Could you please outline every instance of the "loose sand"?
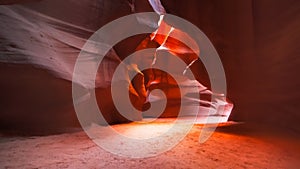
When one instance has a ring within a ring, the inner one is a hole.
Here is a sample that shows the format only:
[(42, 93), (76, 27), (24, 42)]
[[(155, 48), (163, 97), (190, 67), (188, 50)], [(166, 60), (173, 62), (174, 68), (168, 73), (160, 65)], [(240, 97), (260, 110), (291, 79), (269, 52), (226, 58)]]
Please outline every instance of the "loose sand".
[[(300, 140), (296, 133), (290, 132), (280, 132), (282, 131), (271, 132), (265, 129), (259, 131), (254, 129), (255, 127), (243, 124), (238, 125), (220, 126), (208, 141), (202, 144), (198, 143), (199, 137), (200, 125), (195, 125), (185, 139), (171, 150), (157, 156), (143, 159), (133, 159), (114, 155), (98, 147), (84, 132), (79, 129), (69, 133), (47, 136), (12, 136), (2, 135), (0, 141), (0, 168), (284, 168), (295, 169), (300, 167)], [(122, 124), (114, 127), (120, 129), (135, 124)]]

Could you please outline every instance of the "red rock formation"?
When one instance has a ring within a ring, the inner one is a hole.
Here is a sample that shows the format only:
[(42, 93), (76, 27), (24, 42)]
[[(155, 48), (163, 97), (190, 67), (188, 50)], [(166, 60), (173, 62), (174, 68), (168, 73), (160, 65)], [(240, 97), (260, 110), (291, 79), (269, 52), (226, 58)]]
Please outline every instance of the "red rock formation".
[[(300, 36), (299, 32), (300, 6), (299, 1), (295, 0), (280, 1), (262, 0), (220, 0), (216, 1), (200, 0), (179, 1), (175, 0), (161, 0), (168, 13), (173, 14), (188, 20), (200, 28), (211, 40), (219, 53), (225, 69), (227, 80), (229, 98), (234, 102), (235, 108), (230, 119), (260, 123), (268, 123), (272, 125), (299, 130), (299, 89), (300, 81), (298, 76), (300, 60), (299, 55), (299, 42)], [(18, 126), (22, 128), (27, 127), (49, 125), (53, 127), (61, 126), (68, 126), (75, 123), (76, 119), (72, 106), (70, 83), (52, 76), (46, 72), (29, 66), (19, 65), (1, 64), (0, 70), (1, 80), (1, 109), (0, 125), (13, 128)], [(79, 13), (90, 8), (78, 2), (74, 4), (68, 1), (51, 1), (45, 0), (40, 2), (28, 3), (27, 5), (54, 17), (65, 16), (60, 19), (80, 25), (85, 24), (92, 30), (96, 30), (107, 22), (124, 15), (131, 13), (130, 8), (126, 2), (115, 0), (102, 4), (105, 10), (102, 15), (92, 15), (88, 18), (82, 19)], [(115, 47), (117, 53), (122, 57), (135, 50), (136, 44), (146, 37), (140, 37), (129, 43), (125, 42)], [(192, 67), (199, 81), (209, 87), (206, 73), (200, 62), (196, 62)], [(151, 10), (150, 6), (145, 5), (140, 1), (136, 1), (136, 12)], [(78, 5), (79, 12), (77, 14), (70, 10), (69, 4)], [(86, 32), (83, 36), (88, 37), (92, 32)], [(10, 3), (13, 1), (3, 1), (1, 3)], [(91, 6), (99, 1), (92, 1)], [(73, 16), (70, 21), (67, 16)], [(129, 46), (123, 44), (135, 44)], [(62, 115), (66, 117), (61, 119)]]

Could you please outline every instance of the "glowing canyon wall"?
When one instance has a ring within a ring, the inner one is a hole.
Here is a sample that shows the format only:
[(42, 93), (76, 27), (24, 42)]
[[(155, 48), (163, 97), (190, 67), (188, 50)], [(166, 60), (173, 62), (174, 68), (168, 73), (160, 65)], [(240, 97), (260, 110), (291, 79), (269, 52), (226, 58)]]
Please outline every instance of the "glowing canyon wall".
[[(201, 29), (210, 39), (220, 55), (226, 74), (229, 99), (233, 101), (236, 107), (229, 118), (233, 120), (268, 124), (298, 130), (300, 117), (298, 103), (300, 95), (299, 87), (300, 83), (298, 76), (300, 61), (299, 57), (300, 27), (300, 3), (296, 0), (279, 1), (263, 0), (191, 0), (187, 1), (173, 0), (161, 0), (162, 4), (165, 8), (167, 13), (173, 14), (188, 20)], [(108, 1), (90, 0), (85, 3), (73, 0), (60, 1), (56, 0), (43, 0), (41, 1), (25, 2), (21, 4), (34, 11), (40, 13), (37, 17), (41, 23), (36, 27), (29, 23), (35, 21), (35, 13), (26, 13), (28, 21), (25, 27), (34, 32), (39, 31), (36, 37), (22, 37), (24, 42), (17, 41), (16, 44), (7, 44), (7, 39), (17, 37), (13, 34), (9, 34), (10, 29), (20, 29), (18, 21), (1, 25), (0, 48), (1, 53), (0, 74), (1, 81), (0, 85), (1, 95), (0, 100), (1, 108), (0, 121), (1, 127), (30, 129), (39, 127), (52, 128), (59, 128), (78, 124), (72, 103), (71, 83), (58, 77), (63, 77), (68, 80), (73, 68), (67, 64), (75, 61), (71, 58), (63, 57), (67, 60), (60, 60), (56, 57), (49, 57), (41, 67), (52, 70), (51, 72), (28, 65), (26, 60), (17, 59), (21, 57), (10, 54), (11, 50), (22, 51), (22, 45), (29, 43), (35, 43), (37, 39), (48, 44), (54, 44), (48, 48), (57, 49), (60, 54), (65, 55), (77, 53), (84, 42), (93, 32), (110, 21), (133, 12), (129, 2), (123, 0), (112, 0)], [(132, 52), (145, 37), (141, 35), (121, 42), (114, 48), (116, 53), (122, 58)], [(196, 72), (196, 79), (206, 86), (210, 86), (207, 74), (202, 64), (198, 61), (190, 68)], [(146, 2), (136, 0), (134, 12), (152, 11), (151, 6)], [(52, 30), (42, 29), (52, 22), (53, 18), (63, 21)], [(0, 7), (2, 14), (6, 13), (9, 6)], [(79, 37), (76, 44), (72, 43), (73, 34)], [(1, 1), (2, 4), (21, 3), (14, 1)], [(100, 95), (107, 95), (107, 91), (98, 89)], [(48, 68), (49, 63), (62, 70)], [(7, 25), (14, 26), (10, 28), (4, 32)], [(35, 48), (26, 52), (42, 49)], [(12, 60), (20, 64), (12, 64)], [(63, 73), (58, 76), (56, 71)], [(19, 57), (15, 60), (9, 57)], [(63, 34), (64, 30), (70, 34)], [(103, 102), (103, 106), (110, 103)], [(66, 64), (59, 66), (55, 64)], [(79, 26), (84, 24), (84, 28)], [(43, 52), (52, 52), (53, 50)], [(63, 43), (60, 39), (64, 39)]]

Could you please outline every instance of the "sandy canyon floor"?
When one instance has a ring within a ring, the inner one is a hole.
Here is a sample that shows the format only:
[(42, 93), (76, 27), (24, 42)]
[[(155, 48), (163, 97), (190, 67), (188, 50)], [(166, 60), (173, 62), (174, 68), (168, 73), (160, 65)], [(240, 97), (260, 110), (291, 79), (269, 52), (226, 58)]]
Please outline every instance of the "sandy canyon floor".
[[(75, 129), (71, 132), (61, 134), (45, 136), (21, 136), (2, 134), (0, 140), (0, 168), (273, 168), (284, 168), (295, 169), (300, 167), (300, 136), (295, 132), (288, 132), (265, 129), (256, 126), (243, 124), (236, 124), (232, 125), (219, 126), (206, 143), (199, 144), (199, 135), (202, 125), (195, 125), (184, 139), (172, 149), (157, 156), (146, 158), (133, 158), (123, 157), (109, 153), (96, 145), (81, 129)], [(135, 124), (121, 124), (114, 127), (120, 129)]]

